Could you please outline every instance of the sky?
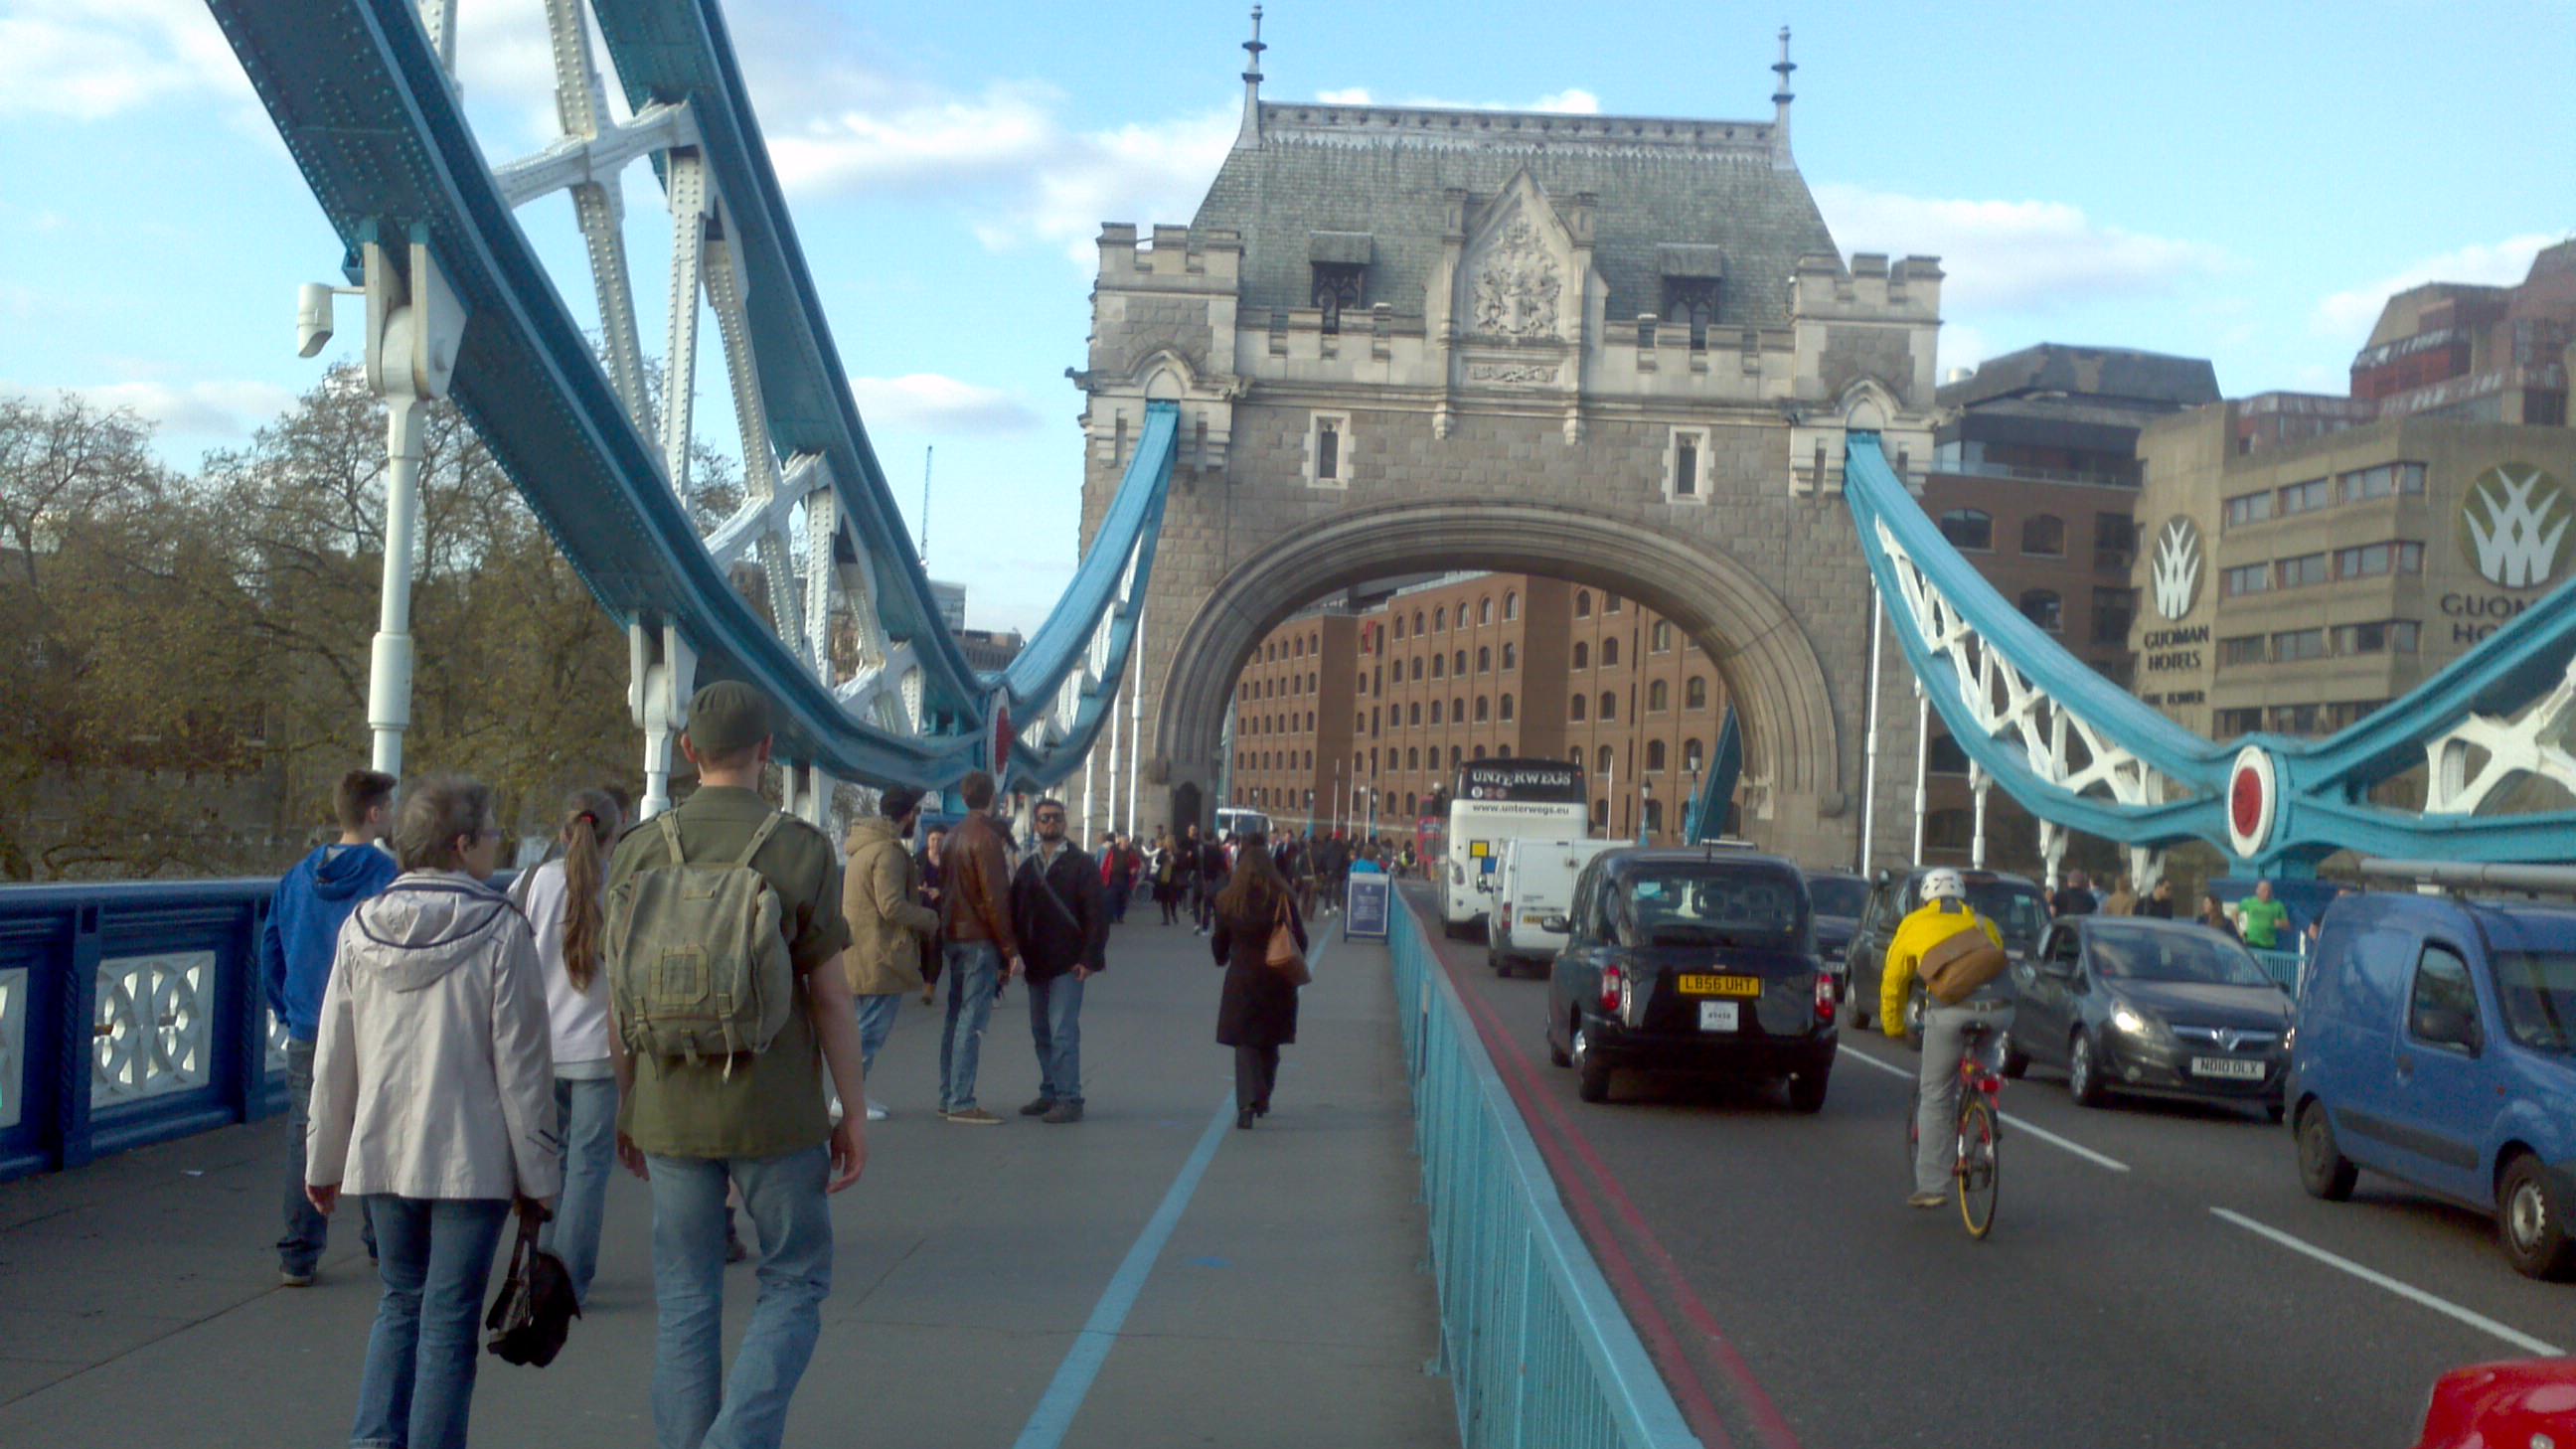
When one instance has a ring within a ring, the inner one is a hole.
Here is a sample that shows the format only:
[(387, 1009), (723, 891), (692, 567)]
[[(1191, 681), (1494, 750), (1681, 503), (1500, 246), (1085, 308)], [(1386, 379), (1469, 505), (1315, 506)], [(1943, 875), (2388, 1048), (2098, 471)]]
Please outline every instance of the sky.
[[(1512, 0), (1270, 0), (1265, 97), (1767, 120), (1778, 25), (1795, 28), (1794, 150), (1841, 248), (1943, 258), (1943, 371), (2044, 340), (2210, 357), (2230, 396), (2280, 388), (2337, 391), (2385, 296), (2420, 281), (2514, 282), (2535, 250), (2576, 230), (2576, 4), (2344, 0), (2332, 6), (2170, 0), (2153, 6), (1626, 2), (1584, 13)], [(1042, 618), (1077, 562), (1080, 397), (1063, 372), (1084, 362), (1098, 224), (1187, 222), (1233, 137), (1240, 112), (1244, 7), (1229, 3), (867, 5), (816, 0), (732, 0), (724, 7), (836, 341), (881, 462), (918, 533), (924, 449), (937, 448), (927, 556), (933, 573), (969, 583), (971, 625), (1029, 630)], [(349, 347), (297, 359), (291, 326), (296, 283), (334, 279), (340, 251), (201, 0), (0, 0), (0, 393), (75, 390), (148, 416), (173, 464), (244, 443)], [(460, 0), (459, 83), (488, 158), (528, 155), (552, 137), (551, 73), (539, 0)], [(662, 349), (668, 216), (640, 166), (626, 174), (627, 224), (648, 351)], [(596, 319), (568, 201), (558, 195), (519, 213), (577, 319)], [(711, 331), (699, 381), (701, 429), (730, 429)]]

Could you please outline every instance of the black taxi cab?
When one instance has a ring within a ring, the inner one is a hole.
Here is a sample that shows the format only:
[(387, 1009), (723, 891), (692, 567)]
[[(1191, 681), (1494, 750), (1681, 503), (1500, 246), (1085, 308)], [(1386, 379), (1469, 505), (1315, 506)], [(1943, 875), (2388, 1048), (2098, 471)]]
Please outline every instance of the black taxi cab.
[(1815, 954), (1812, 906), (1802, 871), (1791, 861), (1739, 849), (1699, 848), (1621, 848), (1593, 859), (1576, 883), (1571, 911), (1546, 925), (1568, 937), (1551, 971), (1546, 1039), (1553, 1062), (1576, 1069), (1585, 1101), (1608, 1101), (1615, 1071), (1625, 1070), (1785, 1082), (1791, 1106), (1805, 1113), (1822, 1108), (1838, 1044), (1834, 979)]

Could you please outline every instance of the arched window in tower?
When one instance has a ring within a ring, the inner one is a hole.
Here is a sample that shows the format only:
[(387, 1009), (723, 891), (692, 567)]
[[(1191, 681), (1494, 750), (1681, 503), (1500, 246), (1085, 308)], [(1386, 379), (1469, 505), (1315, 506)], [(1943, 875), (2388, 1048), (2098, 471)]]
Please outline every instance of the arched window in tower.
[(1412, 616), (1413, 632), (1418, 636), (1425, 632), (1425, 615), (1420, 609), (1416, 609)]
[(1574, 694), (1568, 700), (1569, 717), (1571, 721), (1580, 722), (1586, 720), (1588, 704), (1586, 695)]
[(1573, 645), (1571, 668), (1577, 670), (1589, 669), (1590, 664), (1589, 644), (1578, 642)]
[(1468, 663), (1468, 656), (1464, 649), (1456, 650), (1453, 657), (1453, 673), (1459, 676), (1463, 676), (1467, 673)]
[(1519, 598), (1516, 591), (1508, 591), (1504, 597), (1503, 618), (1507, 623), (1519, 619)]
[(1692, 710), (1705, 709), (1708, 705), (1708, 695), (1707, 682), (1704, 677), (1693, 677), (1685, 683), (1685, 707)]
[(1489, 624), (1493, 622), (1493, 608), (1491, 596), (1486, 596), (1479, 600), (1477, 621), (1479, 625)]
[(1490, 646), (1480, 646), (1476, 652), (1476, 672), (1481, 674), (1490, 672), (1492, 667), (1492, 651)]
[(1408, 723), (1413, 727), (1420, 727), (1423, 722), (1423, 704), (1417, 701), (1411, 704)]
[(1510, 723), (1515, 721), (1515, 698), (1512, 694), (1506, 693), (1500, 696), (1499, 705), (1499, 718), (1501, 722)]
[(1615, 636), (1602, 640), (1600, 661), (1604, 668), (1617, 666), (1620, 658), (1619, 640)]
[(1603, 691), (1599, 697), (1598, 719), (1605, 722), (1614, 720), (1617, 715), (1617, 697), (1615, 691)]
[(1412, 658), (1410, 665), (1410, 680), (1418, 682), (1423, 679), (1423, 659), (1418, 655)]
[(1392, 636), (1397, 639), (1403, 639), (1406, 633), (1405, 620), (1404, 616), (1399, 612), (1392, 615)]
[(1444, 677), (1445, 655), (1435, 653), (1430, 658), (1430, 677), (1436, 680)]
[(1669, 708), (1669, 691), (1667, 681), (1657, 680), (1649, 685), (1648, 706), (1649, 711), (1659, 712)]
[(1475, 700), (1474, 722), (1481, 724), (1489, 722), (1490, 716), (1490, 697), (1482, 695), (1478, 695)]
[(1407, 770), (1419, 770), (1421, 761), (1419, 747), (1409, 747), (1407, 751)]
[(1517, 646), (1507, 641), (1502, 647), (1501, 668), (1508, 672), (1517, 668)]
[(1593, 607), (1592, 596), (1588, 590), (1577, 590), (1574, 602), (1574, 614), (1578, 619), (1592, 616)]
[(1649, 772), (1663, 772), (1667, 767), (1667, 749), (1664, 741), (1658, 739), (1647, 742), (1645, 769)]
[(1467, 715), (1464, 698), (1454, 698), (1451, 702), (1451, 718), (1453, 723), (1462, 724), (1467, 723)]
[(1651, 649), (1656, 652), (1668, 652), (1673, 648), (1674, 629), (1669, 621), (1657, 620), (1651, 631)]

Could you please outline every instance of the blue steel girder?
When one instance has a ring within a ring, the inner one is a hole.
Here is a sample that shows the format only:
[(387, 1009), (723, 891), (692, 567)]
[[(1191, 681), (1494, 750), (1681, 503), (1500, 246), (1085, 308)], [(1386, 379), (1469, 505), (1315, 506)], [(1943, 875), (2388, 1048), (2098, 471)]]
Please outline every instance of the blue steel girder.
[[(904, 645), (923, 682), (924, 736), (890, 733), (853, 718), (727, 581), (669, 487), (656, 445), (639, 432), (515, 220), (410, 0), (210, 0), (213, 11), (327, 217), (354, 256), (368, 242), (427, 244), (468, 316), (455, 368), (453, 398), (603, 607), (622, 622), (678, 626), (698, 655), (697, 679), (744, 678), (778, 703), (780, 754), (858, 781), (946, 788), (981, 761), (995, 701), (1007, 701), (1016, 720), (1043, 713), (1042, 696), (1066, 679), (1126, 573), (1131, 609), (1107, 651), (1123, 668), (1162, 513), (1176, 427), (1166, 408), (1159, 452), (1141, 447), (1071, 592), (1039, 632), (1043, 644), (1005, 675), (979, 676), (938, 618), (925, 574), (865, 435), (716, 9), (684, 0), (600, 0), (595, 9), (629, 98), (687, 103), (722, 206), (728, 242), (747, 280), (745, 306), (775, 464), (802, 452), (823, 455), (846, 531), (837, 548), (866, 550), (872, 599), (890, 646)], [(1014, 763), (1041, 782), (1068, 773), (1080, 756), (1059, 739), (1014, 750)], [(1084, 680), (1086, 696), (1116, 692), (1117, 670)]]
[[(2342, 848), (2369, 854), (2493, 861), (2559, 861), (2576, 853), (2576, 810), (2492, 815), (2409, 812), (2372, 803), (2368, 790), (2427, 761), (2427, 749), (2471, 719), (2504, 720), (2534, 705), (2567, 678), (2576, 652), (2576, 588), (2562, 586), (2414, 691), (2334, 736), (2312, 740), (2265, 733), (2222, 744), (2206, 740), (2148, 707), (2061, 647), (2006, 600), (1945, 540), (1883, 457), (1876, 434), (1855, 432), (1846, 440), (1845, 497), (1904, 655), (1955, 741), (2013, 798), (2041, 819), (2130, 846), (2159, 849), (2191, 839), (2207, 840), (2259, 872), (2298, 872)], [(2230, 828), (2231, 791), (2269, 790), (2269, 827), (2241, 838)]]

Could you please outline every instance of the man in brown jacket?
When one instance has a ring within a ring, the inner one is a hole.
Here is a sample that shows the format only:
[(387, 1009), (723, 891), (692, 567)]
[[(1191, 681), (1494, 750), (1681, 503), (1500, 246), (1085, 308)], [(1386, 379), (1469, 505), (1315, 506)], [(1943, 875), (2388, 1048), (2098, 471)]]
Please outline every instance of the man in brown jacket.
[[(920, 815), (921, 791), (895, 786), (881, 793), (879, 816), (854, 822), (848, 839), (844, 883), (844, 914), (854, 936), (844, 958), (860, 1031), (864, 1072), (872, 1072), (874, 1060), (890, 1031), (905, 995), (922, 989), (922, 939), (939, 930), (938, 914), (919, 902), (917, 868), (904, 840), (911, 835)], [(888, 1115), (875, 1092), (870, 1090), (865, 1120), (881, 1121)]]
[(1002, 1119), (978, 1106), (975, 1089), (982, 1037), (1000, 981), (1022, 975), (1023, 962), (1012, 924), (1009, 859), (1001, 836), (989, 818), (996, 785), (989, 773), (970, 772), (959, 785), (968, 812), (949, 835), (943, 854), (945, 885), (942, 897), (943, 969), (950, 982), (941, 1055), (941, 1115), (948, 1121), (970, 1125), (999, 1125)]

